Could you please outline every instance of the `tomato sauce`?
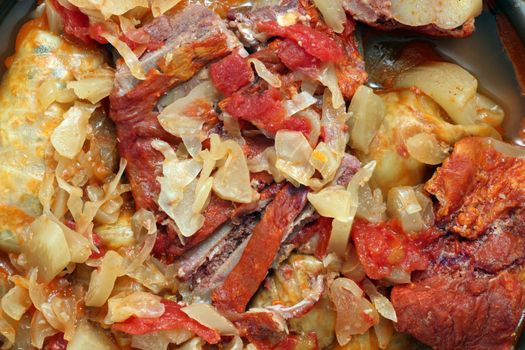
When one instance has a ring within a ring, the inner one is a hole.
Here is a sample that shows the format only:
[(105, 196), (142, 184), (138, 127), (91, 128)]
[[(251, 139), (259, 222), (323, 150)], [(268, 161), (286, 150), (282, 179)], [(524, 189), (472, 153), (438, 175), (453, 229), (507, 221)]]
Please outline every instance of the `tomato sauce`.
[(365, 269), (367, 275), (374, 279), (388, 278), (394, 269), (400, 269), (409, 273), (416, 270), (422, 270), (426, 269), (429, 263), (427, 255), (423, 251), (421, 245), (415, 240), (411, 240), (408, 235), (403, 232), (399, 224), (392, 222), (383, 222), (377, 224), (358, 219), (354, 222), (352, 230), (352, 236), (359, 258)]

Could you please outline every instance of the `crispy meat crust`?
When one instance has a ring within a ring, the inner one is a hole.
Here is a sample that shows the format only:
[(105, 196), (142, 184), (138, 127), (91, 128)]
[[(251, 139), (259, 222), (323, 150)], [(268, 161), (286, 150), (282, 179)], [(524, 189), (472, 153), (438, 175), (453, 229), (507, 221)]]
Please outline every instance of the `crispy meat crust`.
[(466, 138), (457, 143), (451, 156), (435, 174), (425, 187), (428, 192), (436, 196), (439, 202), (436, 214), (438, 225), (469, 239), (476, 238), (486, 231), (489, 226), (497, 220), (510, 216), (513, 210), (523, 206), (525, 198), (525, 159), (502, 155), (481, 138)]

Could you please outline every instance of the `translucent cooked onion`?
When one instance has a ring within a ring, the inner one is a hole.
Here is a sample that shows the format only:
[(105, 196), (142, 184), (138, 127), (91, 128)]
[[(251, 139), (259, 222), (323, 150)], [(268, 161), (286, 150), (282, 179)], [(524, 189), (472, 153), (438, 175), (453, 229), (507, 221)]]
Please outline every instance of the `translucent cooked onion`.
[(188, 341), (181, 345), (178, 349), (181, 350), (202, 350), (205, 343), (202, 339), (198, 337), (194, 337), (194, 338)]
[(503, 109), (496, 103), (492, 100), (486, 96), (479, 93), (476, 96), (476, 107), (477, 117), (480, 122), (486, 123), (490, 125), (495, 127), (501, 125), (505, 116)]
[(191, 236), (199, 230), (204, 223), (204, 217), (201, 213), (196, 213), (191, 209), (197, 198), (196, 199), (197, 180), (193, 180), (184, 190), (182, 200), (175, 207), (173, 211), (173, 218), (177, 226), (176, 228), (181, 235), (187, 237)]
[(313, 151), (308, 141), (301, 132), (281, 130), (277, 132), (275, 139), (275, 147), (277, 159), (276, 162), (276, 167), (291, 183), (307, 185), (310, 179), (316, 170), (310, 163), (310, 159)]
[(55, 101), (62, 103), (69, 103), (74, 101), (76, 97), (73, 91), (65, 88), (67, 87), (61, 82), (57, 80), (53, 79), (48, 79), (39, 86), (37, 90), (37, 96), (40, 106), (45, 110)]
[(335, 66), (331, 63), (325, 64), (321, 70), (317, 79), (326, 87), (328, 88), (332, 96), (331, 100), (333, 108), (339, 108), (345, 104), (344, 98), (338, 83), (338, 79), (336, 73)]
[(346, 15), (345, 11), (343, 7), (343, 0), (332, 0), (328, 1), (324, 0), (314, 0), (314, 4), (319, 10), (323, 16), (324, 21), (337, 33), (342, 33), (344, 30), (344, 25), (346, 22)]
[(437, 139), (434, 134), (422, 132), (424, 133), (419, 133), (407, 139), (405, 143), (409, 154), (411, 157), (422, 163), (430, 165), (436, 165), (442, 163), (448, 156), (448, 146), (442, 146)]
[(163, 14), (178, 4), (181, 0), (151, 0), (151, 10), (154, 17), (157, 17)]
[(185, 307), (181, 309), (185, 313), (190, 317), (200, 323), (209, 328), (217, 330), (221, 335), (238, 335), (238, 331), (232, 323), (218, 312), (214, 307), (208, 304), (200, 304), (196, 303)]
[(201, 149), (201, 143), (206, 136), (203, 130), (203, 126), (205, 121), (204, 117), (193, 115), (188, 115), (188, 109), (200, 103), (199, 110), (205, 106), (210, 109), (219, 97), (219, 93), (210, 81), (204, 81), (191, 90), (187, 96), (178, 99), (164, 108), (158, 116), (159, 122), (164, 129), (170, 133), (182, 139), (190, 155), (195, 158)]
[[(146, 79), (145, 73), (141, 64), (135, 53), (131, 50), (127, 44), (115, 36), (104, 31), (101, 35), (103, 37), (117, 50), (124, 60), (132, 75), (137, 79), (142, 80)], [(121, 3), (119, 2), (111, 2), (114, 3)]]
[(309, 140), (311, 147), (315, 147), (318, 143), (321, 132), (321, 119), (319, 114), (315, 110), (311, 109), (306, 109), (300, 113), (300, 116), (307, 119), (310, 125), (310, 131)]
[(240, 336), (235, 336), (227, 345), (225, 349), (228, 350), (243, 350), (244, 348), (244, 344)]
[(57, 11), (54, 6), (52, 6), (51, 2), (47, 0), (46, 2), (45, 0), (45, 13), (48, 25), (49, 31), (56, 34), (60, 34), (61, 33), (63, 28), (63, 24), (62, 19), (60, 15)]
[(299, 112), (304, 110), (313, 105), (317, 102), (317, 99), (307, 92), (303, 92), (300, 93), (293, 96), (291, 100), (283, 101), (283, 106), (286, 111), (286, 115), (289, 117), (294, 115)]
[(257, 196), (250, 184), (250, 179), (249, 170), (246, 157), (240, 145), (232, 140), (226, 140), (219, 145), (217, 150), (211, 150), (215, 153), (221, 154), (224, 162), (214, 174), (213, 189), (218, 196), (224, 199), (240, 203), (249, 203), (255, 200)]
[(0, 315), (0, 332), (2, 344), (1, 347), (3, 349), (11, 349), (15, 341), (16, 333), (14, 328)]
[(350, 113), (351, 117), (349, 121), (351, 125), (351, 132), (350, 139), (351, 147), (365, 153), (368, 153), (369, 146), (376, 134), (385, 116), (385, 106), (382, 99), (379, 96), (375, 95), (372, 89), (366, 86), (362, 85), (357, 90), (351, 101), (348, 112)]
[(117, 252), (109, 250), (104, 256), (100, 268), (92, 272), (88, 290), (85, 301), (86, 306), (101, 307), (106, 302), (112, 291), (117, 277), (122, 274), (123, 268), (123, 259)]
[(373, 283), (370, 280), (366, 279), (361, 283), (363, 289), (370, 299), (381, 316), (394, 322), (397, 322), (397, 316), (394, 308), (389, 299), (379, 292)]
[(378, 344), (380, 349), (387, 349), (393, 337), (394, 333), (394, 328), (392, 323), (393, 322), (381, 316), (379, 321), (374, 327), (374, 331), (377, 338)]
[(386, 220), (386, 205), (384, 202), (382, 192), (381, 190), (377, 188), (373, 191), (371, 190), (370, 185), (366, 184), (360, 187), (358, 192), (359, 204), (356, 214), (356, 217), (366, 219), (367, 221), (377, 223)]
[[(339, 167), (341, 159), (340, 154), (337, 153), (324, 142), (320, 142), (313, 151), (310, 158), (310, 163), (321, 175), (324, 181), (321, 182), (322, 186), (333, 179)], [(312, 182), (309, 187), (316, 188), (316, 182)]]
[(398, 0), (391, 0), (391, 9), (393, 18), (401, 23), (410, 26), (423, 26), (433, 24), (444, 29), (454, 29), (463, 25), (466, 21), (479, 15), (482, 10), (482, 0), (476, 0), (464, 1), (450, 0), (436, 1), (428, 0), (424, 1)]
[(491, 146), (497, 151), (501, 153), (506, 156), (520, 158), (525, 159), (525, 148), (520, 146), (516, 146), (502, 141), (491, 138), (485, 138), (485, 142)]
[(149, 333), (142, 335), (136, 335), (132, 336), (132, 347), (143, 350), (149, 350), (153, 349), (158, 350), (167, 350), (169, 344), (174, 344), (179, 345), (187, 341), (193, 337), (193, 333), (183, 329), (177, 329), (171, 330), (160, 331)]
[(248, 165), (250, 172), (254, 173), (258, 172), (265, 171), (272, 175), (276, 182), (282, 182), (285, 178), (277, 168), (276, 166), (277, 156), (276, 152), (275, 147), (272, 146), (267, 148), (261, 153), (255, 157), (248, 159)]
[(117, 350), (119, 349), (105, 333), (98, 327), (92, 324), (86, 320), (82, 320), (79, 324), (73, 337), (69, 342), (67, 346), (67, 350), (84, 350), (88, 349), (107, 350)]
[(453, 121), (458, 124), (465, 125), (476, 124), (476, 114), (465, 112), (465, 108), (474, 96), (475, 98), (478, 85), (476, 78), (463, 68), (456, 64), (445, 62), (430, 62), (415, 67), (402, 73), (394, 80), (394, 88), (407, 88), (416, 87), (436, 101), (448, 114)]
[(308, 193), (308, 200), (322, 216), (334, 218), (332, 225), (332, 230), (328, 246), (328, 252), (336, 252), (341, 258), (345, 254), (352, 225), (357, 209), (359, 202), (358, 192), (360, 188), (368, 182), (373, 173), (376, 163), (373, 161), (367, 164), (354, 175), (345, 190), (339, 186), (330, 186), (325, 188), (316, 194), (312, 193)]
[(30, 227), (32, 235), (29, 241), (25, 244), (24, 249), (28, 260), (31, 265), (38, 267), (38, 279), (44, 282), (49, 282), (63, 270), (71, 262), (71, 257), (68, 244), (61, 227), (46, 216), (41, 216), (32, 223)]
[(348, 116), (344, 104), (337, 108), (332, 107), (330, 101), (332, 98), (332, 94), (326, 88), (322, 99), (323, 100), (321, 124), (323, 131), (323, 140), (335, 153), (339, 155), (341, 159), (345, 151), (348, 140), (348, 134), (345, 130), (345, 123)]
[(24, 314), (32, 305), (31, 300), (29, 296), (28, 290), (20, 286), (16, 285), (12, 288), (2, 297), (1, 302), (2, 311), (7, 315), (13, 319), (19, 321)]
[(149, 258), (152, 250), (156, 241), (157, 233), (156, 220), (153, 213), (144, 209), (140, 209), (133, 214), (131, 222), (132, 231), (133, 231), (136, 243), (131, 250), (127, 252), (128, 257), (124, 265), (126, 274), (133, 272)]
[(38, 349), (42, 349), (45, 338), (49, 337), (59, 332), (55, 329), (47, 322), (47, 321), (43, 315), (40, 311), (36, 310), (33, 314), (31, 321), (30, 327), (30, 331), (31, 345)]
[(432, 203), (430, 199), (420, 191), (416, 191), (414, 188), (407, 186), (393, 187), (388, 193), (387, 206), (387, 210), (390, 217), (395, 218), (399, 220), (404, 231), (407, 232), (419, 232), (433, 225), (434, 218), (432, 208)]
[(201, 226), (203, 222), (203, 217), (198, 213), (192, 213), (192, 206), (195, 201), (195, 191), (197, 183), (196, 179), (203, 166), (194, 159), (185, 159), (179, 160), (175, 152), (168, 143), (158, 140), (154, 140), (151, 145), (157, 150), (162, 153), (165, 158), (163, 164), (163, 177), (156, 177), (161, 186), (158, 202), (160, 207), (170, 218), (174, 220), (182, 235), (187, 236), (193, 235)]
[(68, 89), (72, 89), (77, 97), (88, 100), (92, 103), (96, 103), (108, 96), (111, 92), (113, 88), (113, 77), (94, 77), (92, 78), (87, 78), (77, 81), (68, 82), (67, 87)]
[(67, 158), (72, 159), (80, 152), (86, 138), (89, 119), (96, 106), (79, 103), (77, 103), (64, 114), (64, 120), (56, 127), (51, 136), (51, 142), (56, 151), (61, 155)]
[(92, 252), (90, 246), (90, 241), (85, 237), (76, 232), (65, 225), (61, 223), (57, 220), (53, 220), (58, 223), (62, 229), (66, 240), (68, 244), (69, 251), (71, 256), (71, 262), (78, 263), (84, 263), (88, 259)]
[(411, 281), (411, 275), (410, 273), (398, 268), (394, 268), (391, 273), (390, 276), (384, 279), (387, 282), (394, 284), (403, 284), (410, 283)]
[(357, 198), (352, 198), (350, 193), (342, 186), (329, 186), (316, 193), (308, 193), (308, 199), (309, 201), (320, 215), (325, 217), (334, 218), (342, 222), (346, 222), (347, 223), (352, 221), (352, 208), (353, 206), (357, 207)]
[(353, 335), (362, 334), (369, 330), (371, 327), (379, 322), (379, 316), (373, 305), (364, 297), (363, 292), (355, 282), (346, 278), (338, 278), (332, 282), (330, 289), (330, 297), (335, 307), (337, 314), (336, 319), (335, 332), (339, 345), (343, 346), (347, 344)]
[(278, 76), (269, 71), (264, 64), (264, 63), (259, 60), (255, 58), (251, 58), (247, 61), (252, 64), (253, 64), (258, 76), (264, 80), (271, 86), (276, 88), (280, 88), (282, 84), (281, 81)]
[(165, 308), (161, 301), (161, 297), (145, 292), (134, 292), (128, 295), (119, 295), (109, 298), (107, 302), (108, 306), (108, 312), (105, 319), (105, 323), (109, 324), (117, 322), (121, 322), (132, 316), (150, 318), (156, 318), (161, 316), (165, 312)]
[(131, 272), (128, 272), (127, 275), (154, 293), (157, 294), (168, 288), (175, 288), (179, 281), (174, 278), (176, 271), (173, 264), (168, 266), (152, 257), (151, 257)]
[(342, 275), (352, 280), (357, 283), (361, 282), (366, 276), (364, 268), (360, 261), (356, 249), (350, 242), (347, 252), (346, 256), (340, 271)]

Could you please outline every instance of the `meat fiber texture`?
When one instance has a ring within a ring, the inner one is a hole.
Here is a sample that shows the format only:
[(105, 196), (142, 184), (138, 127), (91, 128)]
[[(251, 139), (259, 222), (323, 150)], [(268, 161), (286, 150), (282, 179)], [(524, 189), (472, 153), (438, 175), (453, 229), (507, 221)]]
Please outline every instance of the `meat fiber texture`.
[[(155, 139), (160, 139), (174, 145), (180, 144), (180, 140), (163, 129), (157, 120), (159, 99), (169, 91), (187, 82), (209, 63), (225, 56), (237, 48), (242, 46), (233, 33), (227, 29), (225, 24), (217, 14), (202, 5), (190, 5), (181, 12), (173, 15), (158, 17), (142, 28), (157, 42), (162, 42), (163, 46), (156, 50), (144, 53), (139, 59), (147, 78), (142, 81), (135, 79), (131, 74), (128, 67), (123, 63), (118, 66), (115, 82), (115, 87), (110, 97), (111, 118), (116, 122), (120, 154), (128, 161), (127, 174), (130, 181), (134, 198), (137, 207), (156, 212), (159, 223), (167, 218), (159, 211), (156, 200), (160, 191), (160, 185), (155, 178), (162, 175), (162, 154), (154, 149), (150, 143)], [(174, 239), (170, 241), (166, 236), (161, 234), (155, 251), (167, 254), (170, 246), (174, 255), (179, 255), (208, 236), (212, 231), (227, 220), (234, 209), (230, 202), (214, 197), (205, 212), (206, 220), (204, 226), (206, 232), (197, 232), (184, 249), (176, 246), (171, 247), (171, 242), (178, 238), (171, 225), (167, 225), (160, 233), (171, 233)]]
[(515, 340), (515, 333), (525, 305), (525, 294), (520, 280), (525, 260), (525, 174), (525, 159), (499, 153), (485, 138), (466, 138), (457, 143), (450, 157), (426, 185), (426, 190), (437, 197), (436, 216), (438, 226), (444, 234), (426, 248), (432, 264), (428, 269), (415, 277), (413, 283), (394, 287), (390, 297), (398, 315), (397, 330), (409, 333), (423, 342), (437, 349), (509, 349)]

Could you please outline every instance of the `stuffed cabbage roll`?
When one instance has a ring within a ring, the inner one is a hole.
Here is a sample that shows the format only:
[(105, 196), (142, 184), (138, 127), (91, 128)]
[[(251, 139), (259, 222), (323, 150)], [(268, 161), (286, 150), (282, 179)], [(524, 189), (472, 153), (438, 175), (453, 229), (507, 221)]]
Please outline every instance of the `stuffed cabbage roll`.
[(4, 77), (0, 89), (0, 156), (0, 239), (2, 248), (17, 251), (17, 242), (13, 238), (13, 233), (19, 232), (41, 213), (42, 208), (38, 198), (39, 187), (44, 175), (46, 150), (50, 144), (50, 135), (62, 119), (63, 114), (77, 99), (73, 91), (67, 88), (67, 83), (81, 77), (103, 65), (106, 59), (101, 52), (79, 47), (50, 32), (30, 24), (19, 34), (17, 51), (10, 60), (10, 66)]

